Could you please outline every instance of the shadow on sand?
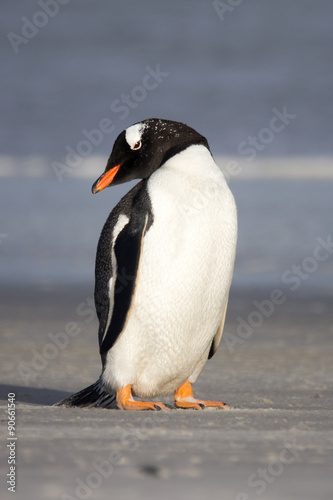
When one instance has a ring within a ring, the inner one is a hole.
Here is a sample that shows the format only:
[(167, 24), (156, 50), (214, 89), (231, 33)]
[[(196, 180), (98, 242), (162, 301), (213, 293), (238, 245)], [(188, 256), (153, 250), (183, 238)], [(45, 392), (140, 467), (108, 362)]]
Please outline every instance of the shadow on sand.
[(63, 399), (71, 395), (71, 393), (52, 389), (44, 388), (36, 388), (14, 385), (0, 384), (0, 400), (7, 401), (8, 395), (10, 393), (15, 393), (15, 398), (17, 403), (26, 403), (39, 405), (46, 406), (50, 406)]

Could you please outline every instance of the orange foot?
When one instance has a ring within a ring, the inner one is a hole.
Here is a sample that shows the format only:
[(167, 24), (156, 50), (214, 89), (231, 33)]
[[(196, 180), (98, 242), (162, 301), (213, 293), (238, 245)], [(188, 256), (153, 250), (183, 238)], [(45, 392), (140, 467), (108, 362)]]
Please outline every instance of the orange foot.
[(131, 385), (127, 385), (127, 386), (117, 391), (116, 397), (117, 405), (119, 409), (130, 410), (169, 410), (163, 403), (157, 402), (150, 402), (134, 401), (131, 391)]
[(176, 390), (174, 398), (176, 407), (185, 409), (189, 408), (196, 409), (202, 409), (207, 407), (229, 408), (227, 405), (221, 402), (213, 401), (205, 401), (194, 398), (191, 382), (186, 382)]

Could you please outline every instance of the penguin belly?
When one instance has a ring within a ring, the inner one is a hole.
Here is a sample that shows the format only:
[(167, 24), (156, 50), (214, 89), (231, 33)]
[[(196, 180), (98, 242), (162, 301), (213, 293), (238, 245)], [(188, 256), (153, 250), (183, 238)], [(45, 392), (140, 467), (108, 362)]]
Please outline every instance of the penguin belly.
[(134, 394), (143, 399), (170, 394), (187, 380), (194, 382), (206, 361), (212, 341), (222, 320), (226, 308), (232, 276), (236, 245), (237, 225), (236, 209), (233, 197), (222, 175), (206, 149), (208, 156), (203, 152), (205, 164), (197, 166), (191, 174), (181, 168), (180, 159), (186, 160), (186, 151), (178, 155), (183, 157), (168, 162), (151, 176), (147, 187), (153, 214), (153, 223), (144, 237), (134, 296), (124, 329), (108, 353), (103, 376), (104, 381), (116, 390), (131, 384)]

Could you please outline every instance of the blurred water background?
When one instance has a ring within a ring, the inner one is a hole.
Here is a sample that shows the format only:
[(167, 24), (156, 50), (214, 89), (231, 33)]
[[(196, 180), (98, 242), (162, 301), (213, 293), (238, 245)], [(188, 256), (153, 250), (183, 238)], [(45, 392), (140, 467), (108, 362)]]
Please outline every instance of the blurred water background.
[[(196, 0), (157, 2), (151, 1), (47, 1), (31, 2), (3, 0), (1, 10), (1, 64), (0, 205), (0, 271), (3, 285), (32, 284), (48, 288), (60, 283), (92, 283), (97, 240), (107, 214), (130, 186), (120, 186), (93, 197), (90, 192), (91, 184), (103, 170), (114, 140), (120, 131), (136, 121), (153, 116), (184, 121), (207, 137), (219, 165), (230, 174), (230, 184), (238, 203), (240, 232), (234, 282), (236, 288), (286, 286), (280, 281), (283, 274), (313, 255), (319, 237), (326, 240), (332, 231), (332, 202), (333, 34), (333, 2), (327, 1), (298, 0), (219, 2)], [(326, 259), (304, 278), (299, 291), (319, 289), (331, 293), (332, 269), (331, 259)]]

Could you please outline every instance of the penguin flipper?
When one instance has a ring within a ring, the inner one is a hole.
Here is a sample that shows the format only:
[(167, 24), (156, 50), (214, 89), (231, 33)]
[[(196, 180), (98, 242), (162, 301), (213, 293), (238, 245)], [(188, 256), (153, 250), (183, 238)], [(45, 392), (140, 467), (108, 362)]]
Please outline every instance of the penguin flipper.
[(104, 334), (100, 339), (100, 353), (103, 359), (121, 334), (126, 324), (135, 293), (140, 262), (143, 241), (148, 221), (148, 215), (136, 214), (129, 221), (118, 235), (114, 245), (114, 252), (117, 272), (114, 278), (113, 311), (109, 324), (105, 330)]
[(226, 313), (227, 309), (228, 301), (227, 301), (221, 322), (218, 329), (217, 330), (212, 342), (208, 357), (208, 359), (211, 359), (217, 350), (222, 337), (225, 321)]

